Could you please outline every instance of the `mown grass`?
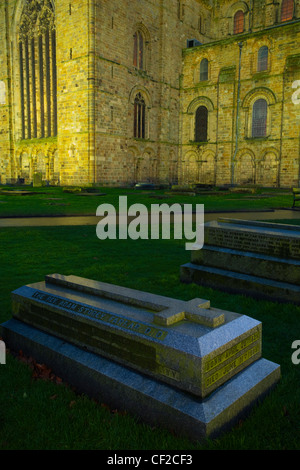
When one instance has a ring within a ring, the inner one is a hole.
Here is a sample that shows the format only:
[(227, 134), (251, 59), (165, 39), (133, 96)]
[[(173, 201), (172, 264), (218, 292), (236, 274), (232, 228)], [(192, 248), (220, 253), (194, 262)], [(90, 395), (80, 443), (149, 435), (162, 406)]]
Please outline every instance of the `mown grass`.
[[(12, 187), (0, 186), (0, 217), (17, 216), (39, 216), (62, 215), (95, 215), (98, 206), (103, 203), (111, 203), (117, 209), (119, 201), (119, 196), (127, 196), (128, 206), (136, 202), (142, 203), (148, 208), (153, 204), (169, 203), (193, 204), (194, 209), (196, 204), (205, 204), (205, 211), (218, 210), (238, 210), (242, 209), (253, 210), (258, 210), (276, 208), (291, 208), (293, 199), (290, 190), (262, 189), (257, 188), (255, 194), (246, 192), (216, 191), (210, 193), (191, 196), (173, 193), (168, 190), (143, 191), (130, 188), (94, 188), (98, 192), (87, 195), (84, 189), (80, 192), (68, 193), (61, 187), (43, 187), (39, 188), (27, 187)], [(14, 195), (13, 190), (29, 191), (31, 195)]]
[(300, 387), (299, 379), (300, 365), (294, 365), (291, 360), (293, 340), (300, 338), (300, 307), (256, 300), (243, 296), (223, 293), (199, 286), (181, 284), (179, 280), (179, 266), (190, 259), (190, 252), (184, 250), (184, 240), (98, 240), (94, 226), (75, 227), (5, 228), (0, 230), (1, 279), (0, 294), (1, 303), (0, 324), (11, 317), (10, 292), (25, 284), (42, 280), (46, 274), (57, 272), (63, 274), (72, 274), (186, 300), (196, 297), (210, 299), (212, 306), (249, 315), (263, 323), (263, 357), (281, 365), (282, 378), (270, 395), (259, 405), (252, 410), (249, 417), (215, 440), (208, 440), (200, 444), (178, 437), (163, 429), (153, 428), (139, 421), (133, 416), (108, 409), (100, 398), (96, 401), (78, 393), (67, 385), (34, 378), (30, 367), (11, 354), (7, 354), (7, 364), (0, 366), (0, 449), (74, 449), (137, 450), (248, 449), (300, 449)]

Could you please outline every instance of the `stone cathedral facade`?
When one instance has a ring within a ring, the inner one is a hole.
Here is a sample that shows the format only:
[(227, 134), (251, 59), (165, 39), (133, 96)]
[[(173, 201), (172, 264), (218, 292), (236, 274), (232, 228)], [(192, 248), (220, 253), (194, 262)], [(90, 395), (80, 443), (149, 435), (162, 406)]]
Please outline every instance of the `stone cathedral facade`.
[(125, 185), (140, 181), (177, 184), (254, 184), (273, 187), (299, 186), (300, 154), (300, 0), (251, 0), (245, 1), (187, 0), (1, 0), (0, 8), (0, 183), (32, 182), (38, 174), (45, 183), (65, 185)]

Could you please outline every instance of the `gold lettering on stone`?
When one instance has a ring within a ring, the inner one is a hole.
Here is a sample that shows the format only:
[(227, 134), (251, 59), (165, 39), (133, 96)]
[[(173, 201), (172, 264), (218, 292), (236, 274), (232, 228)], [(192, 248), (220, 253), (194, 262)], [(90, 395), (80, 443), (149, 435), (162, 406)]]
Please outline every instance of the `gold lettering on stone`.
[(32, 297), (38, 300), (69, 310), (74, 313), (90, 317), (107, 324), (111, 324), (152, 338), (160, 341), (164, 340), (168, 333), (166, 331), (158, 329), (145, 323), (134, 321), (101, 309), (93, 308), (83, 305), (73, 301), (70, 301), (54, 296), (37, 291), (32, 294)]
[(162, 365), (159, 365), (158, 370), (159, 373), (174, 380), (178, 381), (180, 380), (180, 376), (179, 372)]
[(300, 257), (300, 244), (299, 240), (290, 240), (289, 238), (282, 236), (270, 236), (266, 234), (251, 232), (236, 232), (235, 230), (207, 228), (208, 238), (208, 243), (218, 246), (225, 246), (234, 249), (239, 249), (256, 252), (266, 252), (276, 255), (290, 255), (296, 258)]
[(260, 349), (260, 345), (255, 345), (254, 347), (250, 349), (240, 356), (222, 368), (220, 369), (209, 377), (205, 379), (205, 388), (208, 388), (215, 384), (218, 381), (222, 379), (228, 374), (245, 362), (258, 353)]
[(207, 360), (204, 365), (204, 373), (208, 372), (219, 365), (235, 355), (255, 342), (260, 339), (260, 332), (258, 329), (256, 332), (249, 336), (232, 347), (221, 354), (217, 356), (210, 360)]

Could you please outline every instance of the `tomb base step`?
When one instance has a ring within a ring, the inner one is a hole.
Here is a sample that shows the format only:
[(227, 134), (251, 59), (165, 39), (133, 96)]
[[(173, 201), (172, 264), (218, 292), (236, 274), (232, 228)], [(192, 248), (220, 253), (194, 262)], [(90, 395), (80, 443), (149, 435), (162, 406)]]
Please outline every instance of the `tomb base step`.
[(273, 388), (280, 378), (280, 366), (265, 359), (259, 359), (233, 377), (203, 400), (199, 398), (151, 378), (131, 369), (104, 358), (94, 353), (86, 351), (61, 339), (25, 324), (17, 320), (13, 319), (2, 324), (0, 332), (8, 348), (18, 351), (22, 349), (23, 353), (32, 355), (38, 361), (44, 363), (66, 382), (76, 387), (77, 390), (120, 410), (125, 410), (133, 414), (149, 424), (166, 428), (178, 434), (197, 441), (207, 437), (216, 437), (248, 412), (254, 404), (269, 392)]
[(282, 302), (289, 302), (300, 306), (300, 286), (293, 284), (284, 282), (280, 282), (269, 279), (237, 272), (223, 269), (199, 265), (192, 263), (186, 263), (180, 267), (180, 278), (181, 282), (189, 283), (193, 283), (236, 294), (248, 295), (260, 299)]
[(244, 273), (262, 278), (266, 278), (281, 282), (300, 285), (300, 260), (286, 259), (259, 253), (250, 252), (237, 250), (223, 247), (206, 245), (200, 250), (194, 250), (191, 254), (191, 262), (198, 265), (227, 270), (229, 265), (231, 270), (238, 273)]

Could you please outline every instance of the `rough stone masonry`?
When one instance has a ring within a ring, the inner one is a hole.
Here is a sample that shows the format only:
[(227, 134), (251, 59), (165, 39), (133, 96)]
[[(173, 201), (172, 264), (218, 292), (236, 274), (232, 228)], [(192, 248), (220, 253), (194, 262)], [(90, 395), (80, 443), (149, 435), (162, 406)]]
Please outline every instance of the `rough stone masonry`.
[(297, 187), (299, 183), (299, 109), (300, 69), (299, 28), (300, 0), (256, 1), (246, 2), (201, 0), (134, 0), (129, 2), (117, 0), (9, 0), (0, 4), (0, 108), (1, 112), (0, 145), (0, 180), (1, 184), (19, 182), (32, 183), (37, 172), (45, 183), (67, 185), (125, 185), (140, 181), (174, 184), (256, 184), (272, 187)]

